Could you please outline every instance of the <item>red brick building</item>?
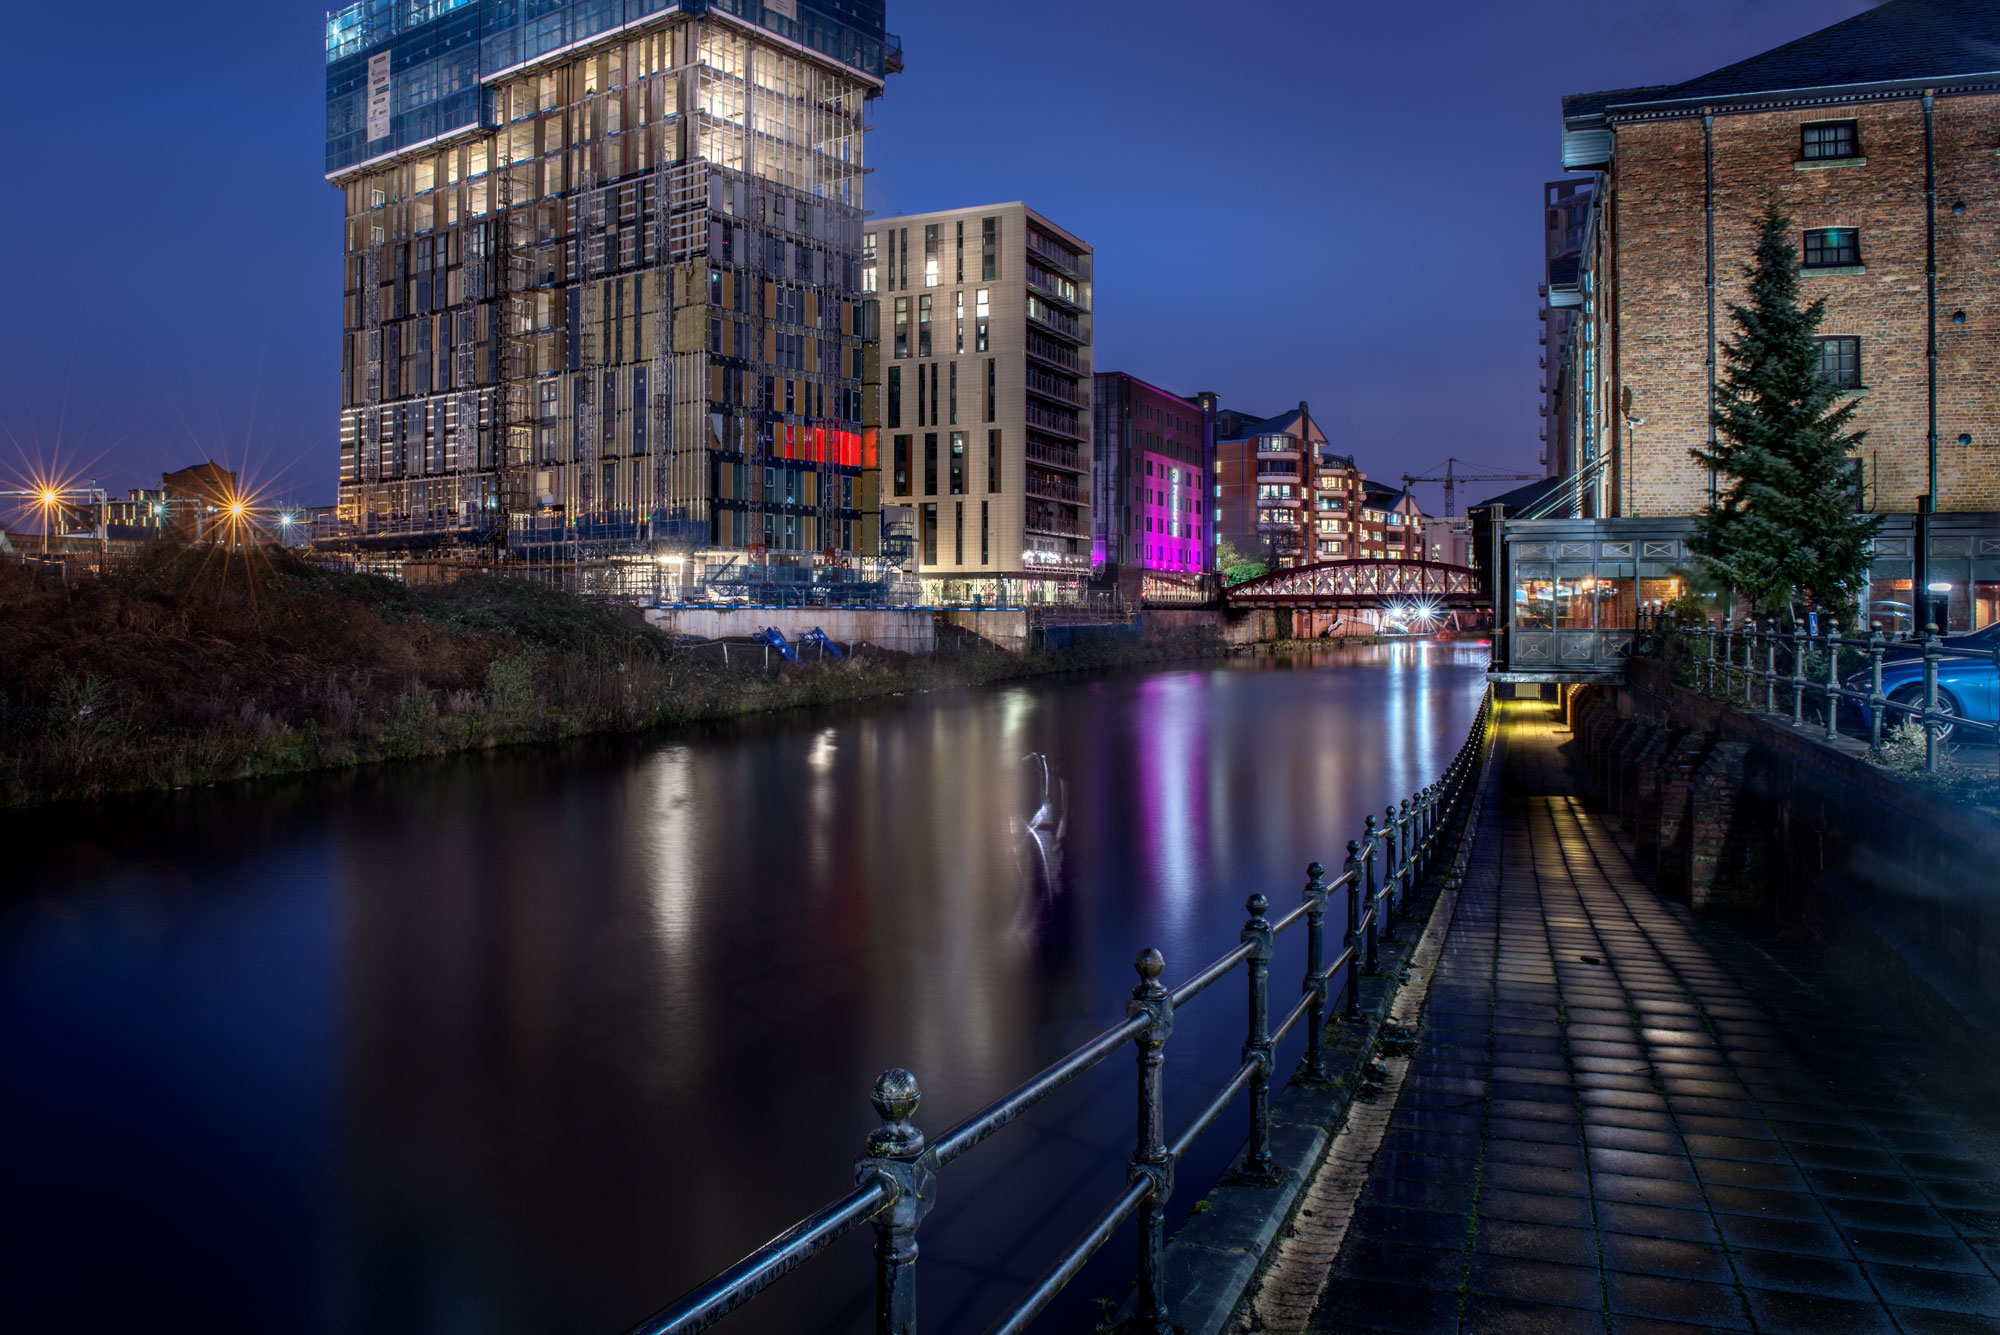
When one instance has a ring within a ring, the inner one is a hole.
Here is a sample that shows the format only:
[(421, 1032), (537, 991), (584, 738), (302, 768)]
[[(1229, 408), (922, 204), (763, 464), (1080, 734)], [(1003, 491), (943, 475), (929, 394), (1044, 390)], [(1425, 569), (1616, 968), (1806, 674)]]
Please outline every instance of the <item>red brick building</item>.
[(1953, 629), (1986, 624), (2000, 606), (2000, 263), (2000, 0), (1892, 0), (1865, 13), (1739, 63), (1677, 84), (1576, 95), (1563, 99), (1563, 169), (1590, 174), (1587, 214), (1573, 269), (1549, 247), (1548, 328), (1544, 375), (1551, 389), (1545, 431), (1567, 483), (1524, 517), (1566, 523), (1540, 535), (1517, 514), (1507, 526), (1514, 584), (1553, 601), (1548, 662), (1607, 669), (1630, 631), (1572, 609), (1565, 625), (1563, 587), (1595, 591), (1598, 611), (1631, 603), (1601, 594), (1608, 582), (1663, 576), (1684, 557), (1687, 520), (1708, 507), (1717, 483), (1689, 451), (1707, 446), (1721, 354), (1765, 207), (1774, 203), (1794, 220), (1806, 300), (1825, 298), (1821, 367), (1859, 402), (1854, 424), (1868, 434), (1854, 461), (1864, 508), (1889, 518), (1877, 543), (1867, 609), (1889, 629), (1909, 629), (1923, 590), (1949, 584), (1940, 605)]

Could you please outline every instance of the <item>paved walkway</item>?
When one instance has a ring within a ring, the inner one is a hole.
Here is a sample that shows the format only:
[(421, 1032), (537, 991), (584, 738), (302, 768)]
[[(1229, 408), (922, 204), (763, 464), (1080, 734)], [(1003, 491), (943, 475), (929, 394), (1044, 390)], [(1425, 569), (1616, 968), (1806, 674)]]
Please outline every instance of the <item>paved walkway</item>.
[(1837, 1002), (1805, 958), (1695, 916), (1658, 895), (1599, 816), (1583, 807), (1561, 748), (1570, 738), (1549, 706), (1505, 703), (1497, 767), (1508, 784), (1488, 800), (1475, 856), (1431, 990), (1416, 1052), (1311, 1330), (1648, 1335), (1717, 1330), (1844, 1332), (2000, 1332), (2000, 1101), (1979, 1105), (1949, 1064), (1887, 1015)]

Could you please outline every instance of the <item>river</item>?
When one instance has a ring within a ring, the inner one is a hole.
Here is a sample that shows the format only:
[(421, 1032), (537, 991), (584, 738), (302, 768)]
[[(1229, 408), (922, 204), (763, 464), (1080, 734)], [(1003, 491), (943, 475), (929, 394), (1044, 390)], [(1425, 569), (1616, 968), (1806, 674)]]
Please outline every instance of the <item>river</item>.
[[(0, 819), (10, 882), (0, 893), (0, 1133), (7, 1143), (0, 1276), (12, 1329), (616, 1334), (851, 1184), (877, 1072), (906, 1065), (925, 1089), (916, 1123), (934, 1136), (1122, 1014), (1139, 946), (1162, 949), (1170, 985), (1235, 943), (1251, 891), (1289, 908), (1313, 856), (1333, 869), (1364, 814), (1434, 778), (1460, 745), (1482, 689), (1485, 646), (1434, 643), (1316, 651), (1285, 659), (921, 694), (830, 712), (778, 715), (641, 741), (601, 742), (19, 813)], [(1123, 1054), (945, 1172), (918, 1266), (927, 1329), (978, 1332), (1121, 1186), (1132, 1133), (1132, 1064)], [(866, 1331), (872, 1278), (864, 1228), (727, 1322), (725, 1331)], [(1240, 1060), (1243, 988), (1233, 980), (1187, 1008), (1167, 1049), (1170, 1135)], [(1129, 1228), (1043, 1320), (1048, 1330), (1089, 1329), (1095, 1297), (1123, 1296), (1133, 1255)], [(1178, 1221), (1241, 1141), (1240, 1105), (1183, 1164), (1169, 1220)], [(1294, 933), (1272, 968), (1274, 1014), (1297, 996), (1301, 948)], [(1061, 838), (1028, 837), (1043, 782), (1032, 752), (1047, 756)]]

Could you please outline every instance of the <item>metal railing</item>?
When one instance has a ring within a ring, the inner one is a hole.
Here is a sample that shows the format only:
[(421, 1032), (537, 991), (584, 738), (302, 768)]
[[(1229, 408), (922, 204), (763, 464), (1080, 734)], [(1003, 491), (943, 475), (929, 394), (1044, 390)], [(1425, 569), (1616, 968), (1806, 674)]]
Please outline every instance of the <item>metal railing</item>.
[[(1988, 663), (2000, 678), (2000, 641), (1989, 651), (1945, 644), (1932, 623), (1920, 643), (1887, 640), (1877, 622), (1866, 639), (1839, 636), (1837, 624), (1829, 618), (1818, 636), (1799, 626), (1784, 631), (1774, 619), (1680, 625), (1664, 614), (1641, 612), (1637, 621), (1641, 635), (1675, 632), (1704, 650), (1692, 659), (1696, 680), (1703, 691), (1755, 711), (1762, 693), (1762, 713), (1783, 715), (1788, 708), (1791, 726), (1805, 728), (1807, 699), (1817, 700), (1826, 741), (1840, 737), (1842, 703), (1857, 706), (1864, 717), (1870, 751), (1883, 752), (1884, 736), (1898, 718), (1919, 724), (1924, 732), (1924, 771), (1937, 772), (1940, 742), (1960, 730), (2000, 744), (2000, 724), (1967, 719), (1955, 708), (1941, 708), (1940, 668), (1946, 661)], [(1921, 682), (1898, 687), (1893, 695), (1884, 691), (1884, 663), (1914, 660), (1921, 654)], [(1865, 673), (1865, 688), (1850, 684)], [(1842, 671), (1843, 652), (1851, 669)]]
[[(919, 1228), (938, 1201), (938, 1176), (945, 1168), (1130, 1043), (1137, 1065), (1137, 1127), (1126, 1187), (989, 1329), (991, 1335), (1022, 1332), (1134, 1213), (1141, 1230), (1134, 1314), (1140, 1331), (1164, 1333), (1172, 1327), (1162, 1283), (1167, 1203), (1173, 1189), (1174, 1168), (1240, 1093), (1249, 1092), (1248, 1147), (1242, 1174), (1250, 1179), (1273, 1178), (1269, 1095), (1278, 1045), (1301, 1023), (1307, 1027), (1299, 1080), (1328, 1080), (1324, 1033), (1331, 978), (1345, 971), (1341, 1011), (1348, 1023), (1360, 1021), (1360, 978), (1379, 974), (1379, 944), (1393, 940), (1416, 892), (1440, 872), (1454, 873), (1451, 850), (1473, 804), (1492, 711), (1489, 690), (1462, 747), (1439, 780), (1366, 821), (1361, 838), (1348, 842), (1343, 872), (1329, 882), (1320, 863), (1311, 863), (1299, 904), (1272, 920), (1265, 895), (1250, 895), (1239, 944), (1170, 990), (1160, 983), (1166, 961), (1156, 948), (1139, 952), (1127, 1017), (932, 1141), (911, 1123), (921, 1096), (915, 1075), (898, 1068), (882, 1073), (870, 1094), (883, 1125), (869, 1135), (855, 1171), (859, 1184), (632, 1329), (631, 1335), (688, 1335), (726, 1316), (863, 1222), (875, 1228), (877, 1335), (904, 1335), (917, 1329), (916, 1255)], [(1167, 1137), (1162, 1060), (1177, 1011), (1241, 967), (1246, 968), (1248, 1013), (1241, 1065), (1171, 1142)], [(1304, 922), (1307, 955), (1300, 999), (1273, 1027), (1270, 1016), (1269, 970), (1277, 936)], [(1345, 928), (1339, 953), (1327, 960), (1325, 919), (1335, 894), (1345, 894)]]

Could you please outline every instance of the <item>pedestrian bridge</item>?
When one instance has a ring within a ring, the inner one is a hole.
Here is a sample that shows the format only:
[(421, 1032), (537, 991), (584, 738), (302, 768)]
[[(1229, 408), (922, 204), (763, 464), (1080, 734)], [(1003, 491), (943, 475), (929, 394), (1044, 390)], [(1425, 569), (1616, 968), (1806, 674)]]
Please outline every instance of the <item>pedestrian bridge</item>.
[(1261, 607), (1341, 610), (1356, 609), (1390, 610), (1416, 604), (1434, 612), (1470, 610), (1483, 604), (1473, 570), (1466, 567), (1422, 561), (1371, 559), (1323, 562), (1280, 570), (1230, 587), (1223, 594), (1228, 606), (1244, 608)]

